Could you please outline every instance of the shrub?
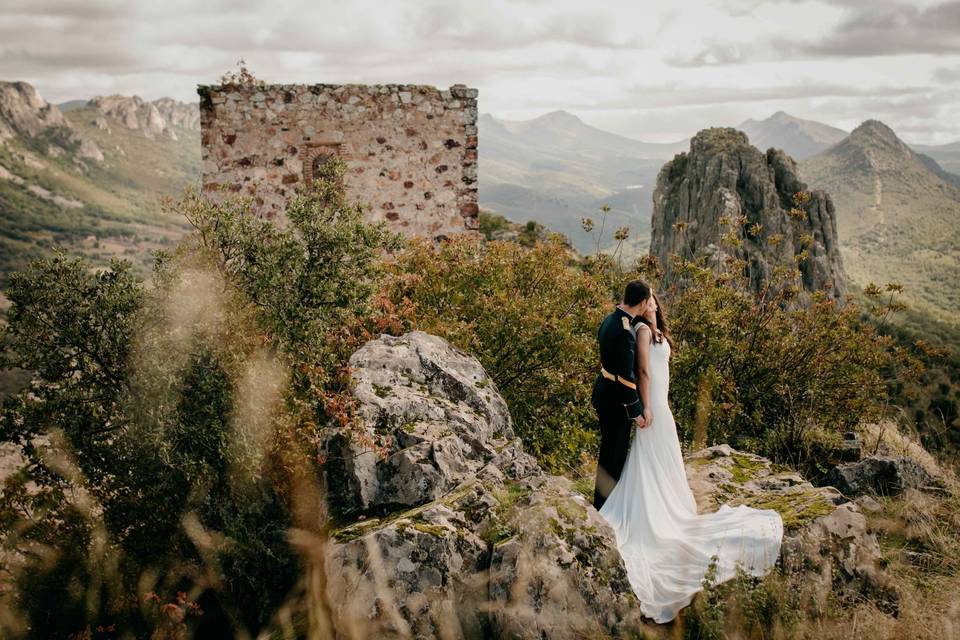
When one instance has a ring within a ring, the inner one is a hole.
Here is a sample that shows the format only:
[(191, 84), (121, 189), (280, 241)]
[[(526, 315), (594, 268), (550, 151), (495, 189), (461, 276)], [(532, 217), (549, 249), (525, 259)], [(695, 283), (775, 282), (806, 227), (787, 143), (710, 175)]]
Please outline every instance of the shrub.
[(139, 637), (185, 630), (179, 621), (170, 628), (164, 615), (188, 616), (181, 623), (200, 636), (260, 629), (288, 596), (301, 575), (300, 561), (288, 539), (291, 529), (322, 533), (326, 516), (308, 483), (315, 481), (320, 429), (348, 418), (342, 392), (344, 356), (366, 337), (361, 324), (377, 282), (381, 251), (396, 244), (383, 227), (363, 223), (361, 209), (347, 205), (336, 185), (343, 165), (333, 162), (327, 175), (290, 203), (286, 228), (250, 216), (245, 198), (215, 204), (190, 192), (178, 205), (196, 230), (173, 254), (158, 254), (152, 289), (144, 286), (126, 262), (115, 261), (108, 270), (96, 271), (84, 260), (57, 256), (37, 261), (11, 278), (9, 324), (5, 327), (3, 365), (35, 372), (27, 389), (7, 399), (0, 414), (0, 436), (18, 445), (28, 464), (0, 492), (0, 532), (4, 546), (22, 553), (6, 567), (15, 575), (17, 604), (32, 637), (56, 637), (111, 626)]
[(423, 242), (413, 242), (393, 261), (390, 278), (382, 296), (384, 315), (381, 327), (396, 333), (416, 329), (442, 336), (479, 359), (507, 401), (518, 433), (528, 450), (554, 471), (579, 466), (582, 456), (590, 456), (596, 443), (595, 414), (590, 402), (591, 386), (597, 374), (596, 331), (602, 317), (612, 310), (611, 296), (602, 281), (572, 264), (569, 250), (560, 240), (538, 243), (529, 249), (512, 242), (490, 242), (464, 237), (448, 241), (436, 250)]
[[(921, 370), (914, 354), (878, 332), (875, 322), (855, 302), (834, 303), (820, 290), (802, 300), (795, 271), (777, 270), (757, 295), (735, 263), (719, 272), (703, 263), (676, 259), (674, 269), (677, 281), (659, 292), (672, 321), (672, 331), (677, 347), (671, 363), (671, 401), (681, 438), (687, 446), (701, 446), (724, 442), (792, 464), (818, 476), (823, 451), (845, 431), (864, 421), (875, 421), (888, 411), (888, 388), (893, 379), (910, 380)], [(645, 260), (642, 271), (654, 280), (661, 274), (654, 260)]]

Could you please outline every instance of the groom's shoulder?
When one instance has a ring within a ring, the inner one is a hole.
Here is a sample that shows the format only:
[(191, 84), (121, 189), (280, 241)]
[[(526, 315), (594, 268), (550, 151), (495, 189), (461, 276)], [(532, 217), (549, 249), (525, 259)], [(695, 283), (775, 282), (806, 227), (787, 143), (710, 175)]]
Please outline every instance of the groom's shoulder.
[(601, 325), (601, 329), (606, 329), (612, 333), (634, 337), (636, 332), (630, 321), (629, 316), (617, 308), (606, 316)]

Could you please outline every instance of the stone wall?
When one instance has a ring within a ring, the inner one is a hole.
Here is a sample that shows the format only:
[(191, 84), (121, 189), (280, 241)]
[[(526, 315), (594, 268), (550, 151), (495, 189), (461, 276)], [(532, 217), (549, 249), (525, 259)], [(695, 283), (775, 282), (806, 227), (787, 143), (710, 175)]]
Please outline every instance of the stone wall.
[(345, 188), (349, 200), (369, 206), (367, 217), (372, 221), (386, 221), (391, 229), (409, 235), (435, 238), (478, 229), (477, 178), (477, 90), (456, 84), (447, 91), (424, 85), (231, 85), (199, 86), (204, 190), (212, 200), (233, 191), (254, 196), (258, 215), (282, 221), (286, 202), (300, 186), (309, 184), (321, 164), (336, 155), (346, 162)]

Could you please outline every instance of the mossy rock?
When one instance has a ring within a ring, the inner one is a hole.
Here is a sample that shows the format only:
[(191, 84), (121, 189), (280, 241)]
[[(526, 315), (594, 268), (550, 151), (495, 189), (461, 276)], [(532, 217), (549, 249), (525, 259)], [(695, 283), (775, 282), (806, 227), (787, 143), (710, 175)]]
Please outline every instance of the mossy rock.
[(757, 477), (761, 471), (769, 469), (769, 462), (761, 459), (756, 459), (746, 455), (734, 453), (730, 456), (734, 463), (730, 468), (735, 482), (741, 483), (745, 483)]
[(836, 505), (831, 502), (817, 488), (789, 493), (776, 493), (756, 495), (738, 502), (755, 508), (776, 510), (781, 516), (786, 530), (795, 530), (822, 516), (828, 515), (836, 509)]
[(404, 507), (380, 516), (360, 519), (340, 527), (331, 532), (331, 537), (336, 541), (342, 543), (352, 541), (373, 531), (379, 530), (402, 519), (424, 522), (417, 516), (432, 506), (440, 504), (449, 507), (454, 510), (458, 510), (457, 502), (478, 486), (478, 481), (474, 480), (461, 485), (445, 495), (440, 497), (433, 501), (411, 508)]

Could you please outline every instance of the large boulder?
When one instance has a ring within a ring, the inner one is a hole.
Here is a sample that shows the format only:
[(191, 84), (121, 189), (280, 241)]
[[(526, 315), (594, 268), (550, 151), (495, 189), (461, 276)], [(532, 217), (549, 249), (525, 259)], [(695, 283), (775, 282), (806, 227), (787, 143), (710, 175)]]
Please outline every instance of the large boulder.
[(721, 504), (740, 504), (777, 510), (783, 518), (785, 532), (781, 552), (781, 567), (806, 574), (806, 581), (825, 597), (832, 589), (856, 598), (866, 596), (886, 611), (896, 611), (898, 599), (891, 576), (884, 570), (878, 541), (858, 503), (849, 501), (833, 486), (814, 487), (793, 470), (773, 464), (763, 457), (737, 451), (726, 445), (717, 445), (697, 452), (686, 459), (687, 476), (701, 511), (713, 510)]
[(358, 438), (356, 433), (337, 434), (328, 443), (328, 488), (334, 510), (342, 514), (391, 511), (399, 507), (414, 507), (441, 497), (491, 463), (511, 472), (517, 478), (537, 468), (535, 460), (524, 453), (515, 439), (508, 407), (477, 360), (453, 348), (441, 338), (415, 331), (400, 338), (386, 336), (366, 344), (350, 358), (355, 396), (359, 403), (358, 415), (365, 429)]
[(930, 485), (935, 481), (919, 463), (908, 457), (902, 456), (871, 456), (858, 461), (842, 464), (832, 468), (826, 480), (847, 496), (854, 497), (871, 493), (887, 495), (895, 495), (908, 488), (922, 488)]
[(479, 362), (437, 337), (414, 331), (401, 337), (384, 336), (360, 348), (350, 361), (362, 432), (333, 435), (327, 443), (329, 503), (344, 522), (334, 533), (325, 558), (327, 596), (336, 615), (337, 632), (348, 637), (490, 637), (575, 638), (626, 633), (640, 628), (639, 613), (610, 527), (567, 479), (546, 475), (515, 438), (507, 406)]
[[(352, 434), (334, 434), (326, 441), (328, 502), (339, 521), (323, 554), (324, 592), (338, 637), (561, 638), (643, 636), (652, 624), (642, 620), (610, 527), (568, 479), (546, 474), (515, 438), (507, 406), (479, 362), (438, 338), (419, 331), (399, 337), (384, 336), (365, 345), (350, 359), (359, 423)], [(832, 488), (815, 488), (796, 474), (774, 466), (767, 460), (720, 446), (702, 451), (689, 458), (687, 471), (702, 510), (713, 510), (724, 501), (780, 510), (785, 522), (784, 560), (822, 577), (837, 574), (850, 589), (881, 589), (885, 585), (876, 541), (856, 507)]]

